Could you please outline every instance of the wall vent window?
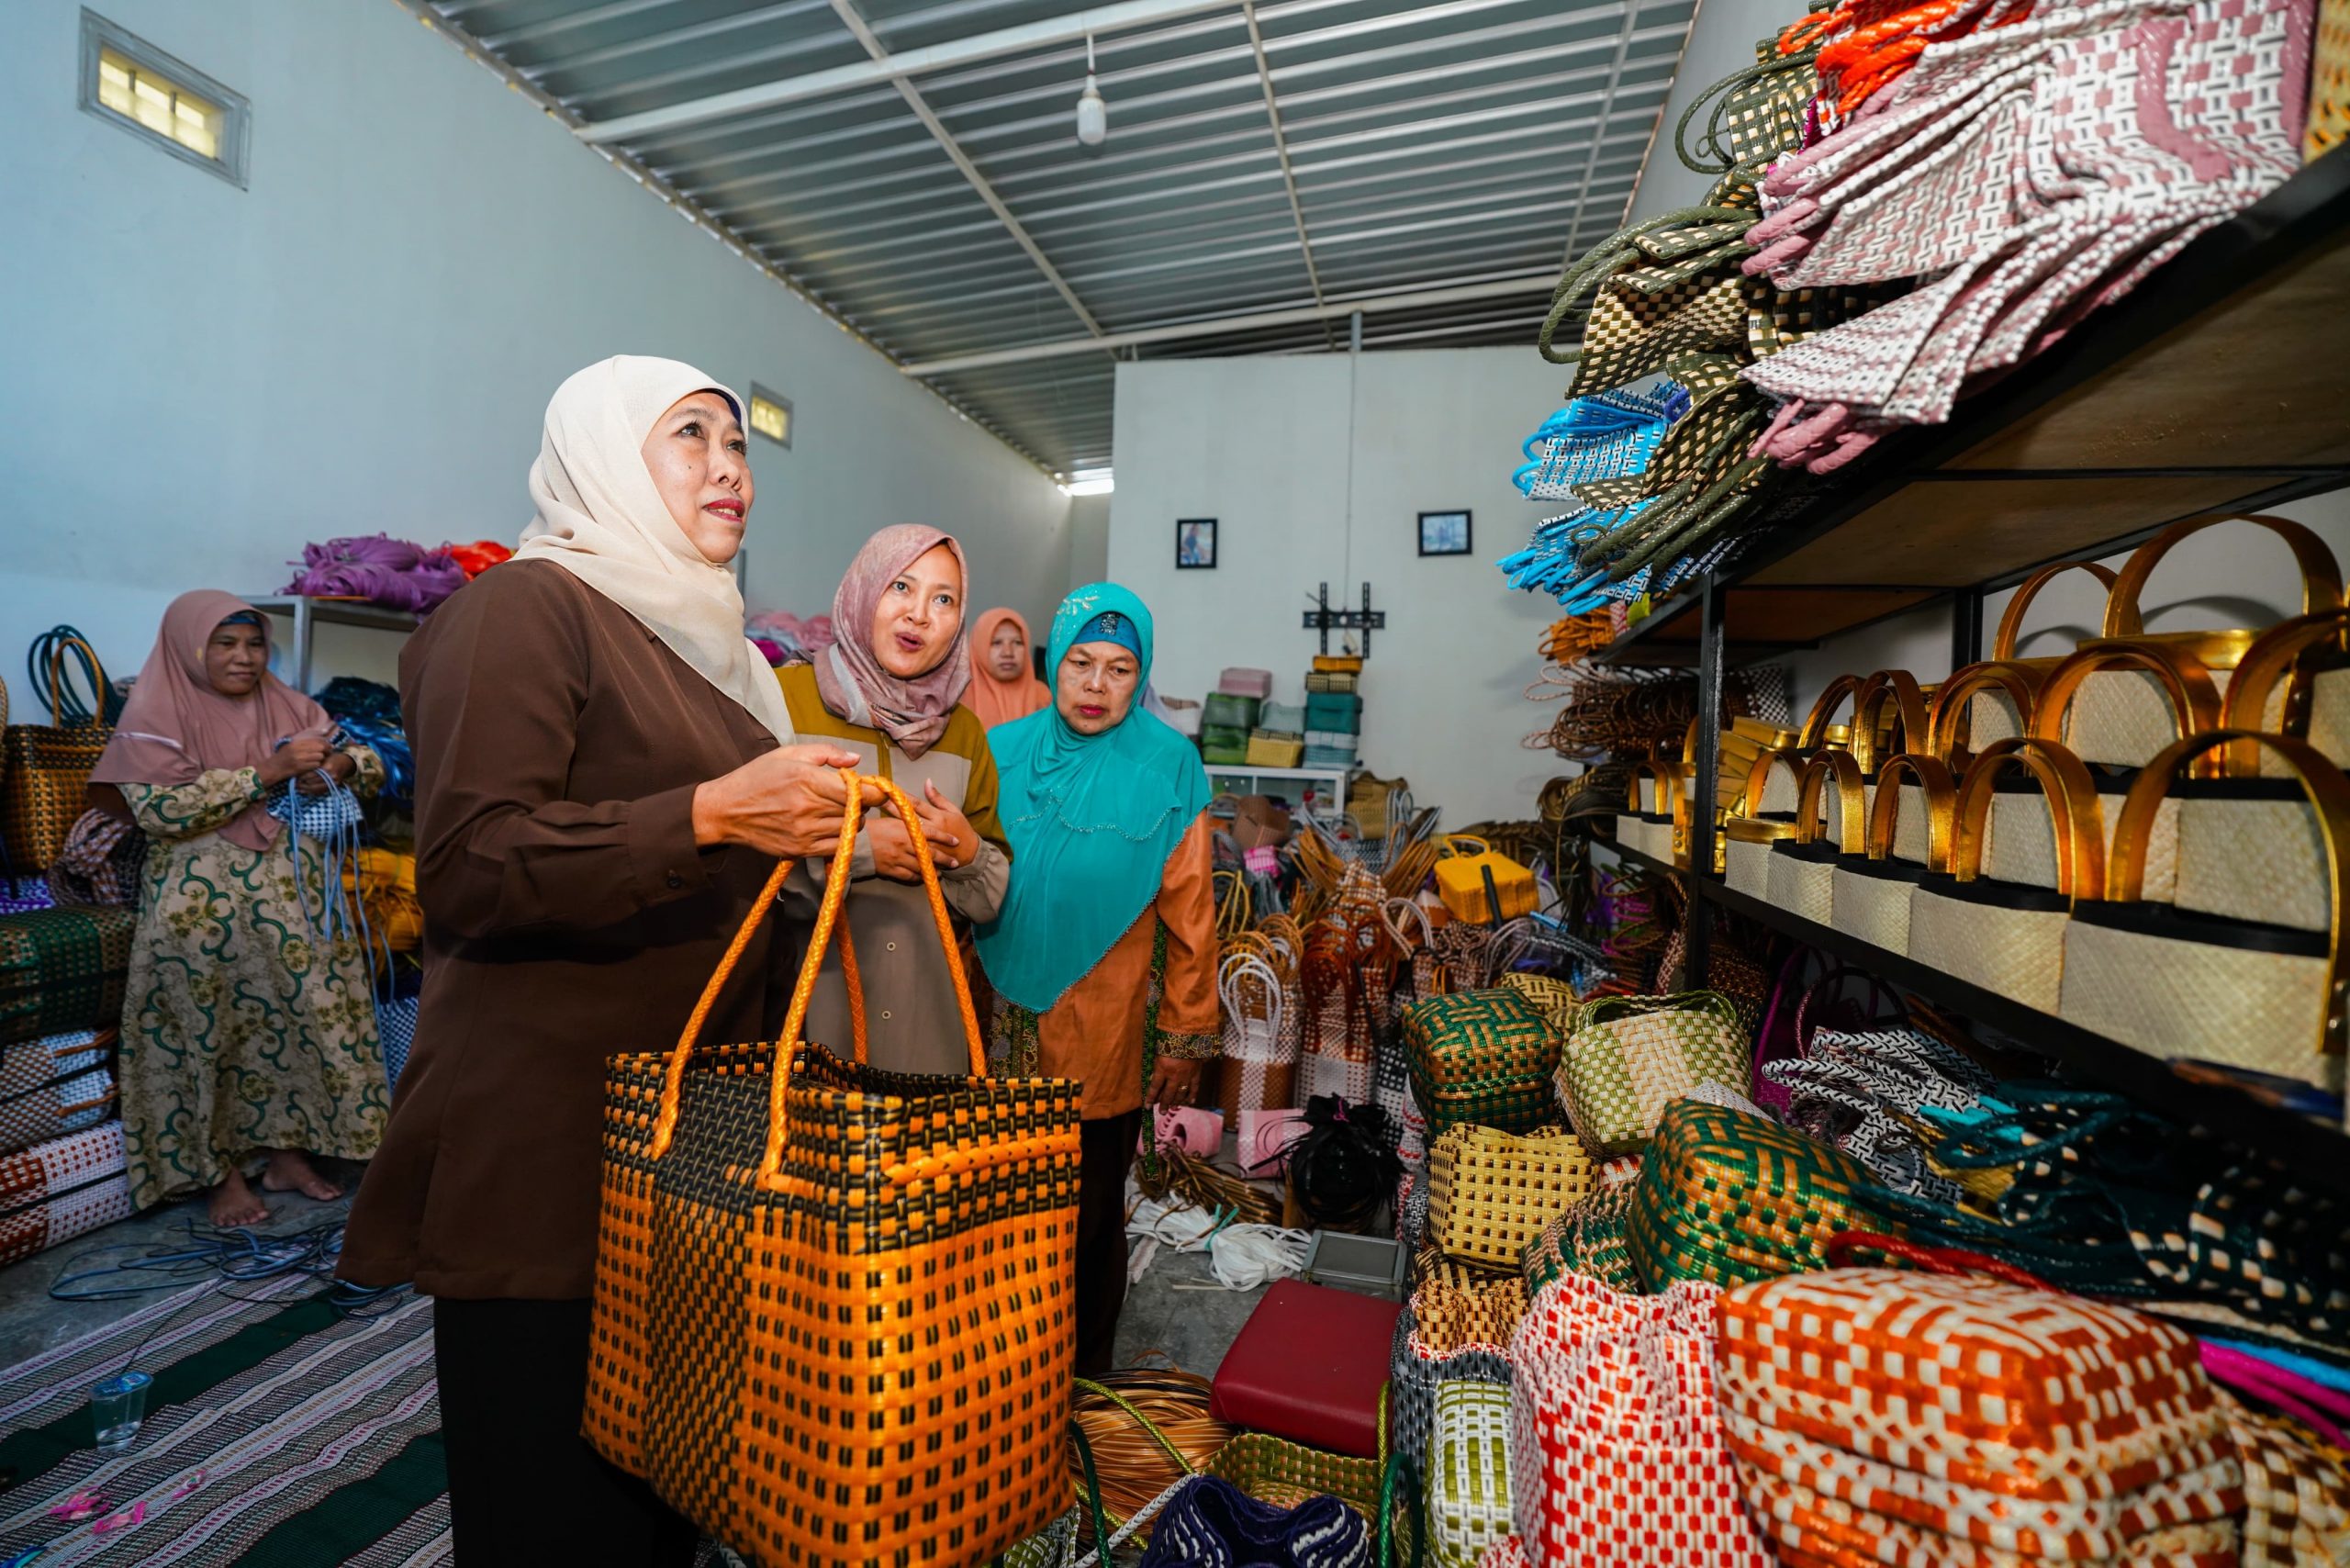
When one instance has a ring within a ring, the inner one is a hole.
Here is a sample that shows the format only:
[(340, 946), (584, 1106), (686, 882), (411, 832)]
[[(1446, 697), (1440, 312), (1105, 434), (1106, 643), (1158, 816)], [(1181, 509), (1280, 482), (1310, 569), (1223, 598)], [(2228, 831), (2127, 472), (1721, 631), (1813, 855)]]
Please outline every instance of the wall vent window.
[(787, 448), (791, 446), (792, 404), (788, 400), (754, 382), (750, 402), (749, 424), (755, 433)]
[(82, 13), (81, 106), (241, 187), (245, 187), (249, 105), (242, 96), (87, 9)]

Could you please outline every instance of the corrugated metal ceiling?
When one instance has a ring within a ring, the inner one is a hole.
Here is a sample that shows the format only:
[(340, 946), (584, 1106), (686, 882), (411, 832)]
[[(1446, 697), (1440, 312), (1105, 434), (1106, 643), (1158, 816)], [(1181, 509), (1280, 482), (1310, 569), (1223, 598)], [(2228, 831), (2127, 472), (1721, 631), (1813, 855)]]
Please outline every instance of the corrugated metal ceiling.
[[(1056, 474), (1109, 465), (1113, 358), (1326, 351), (1348, 343), (1348, 315), (1263, 324), (1248, 319), (1371, 299), (1390, 301), (1363, 318), (1366, 348), (1530, 342), (1560, 262), (1620, 224), (1694, 17), (1696, 0), (1133, 0), (1080, 14), (1046, 0), (409, 0), (493, 56), (592, 139), (636, 165), (1010, 444)], [(1072, 133), (1089, 20), (1111, 129), (1106, 146), (1089, 155)], [(1140, 332), (1143, 343), (1037, 354), (1039, 347)], [(703, 101), (749, 89), (765, 102), (731, 109)]]

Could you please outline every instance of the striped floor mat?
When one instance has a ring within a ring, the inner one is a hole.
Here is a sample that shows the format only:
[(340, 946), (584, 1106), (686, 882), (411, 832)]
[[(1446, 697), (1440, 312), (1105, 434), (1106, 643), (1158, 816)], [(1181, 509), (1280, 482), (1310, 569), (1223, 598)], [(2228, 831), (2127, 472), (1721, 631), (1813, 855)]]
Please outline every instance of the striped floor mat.
[[(141, 1564), (151, 1568), (310, 1568), (337, 1563), (412, 1568), (451, 1561), (429, 1302), (411, 1296), (376, 1317), (342, 1318), (319, 1296), (316, 1281), (291, 1278), (270, 1284), (206, 1286), (174, 1296), (0, 1375), (0, 1564), (39, 1546), (38, 1568)], [(154, 1376), (146, 1424), (129, 1452), (110, 1457), (93, 1451), (86, 1390), (93, 1382), (129, 1364)], [(60, 1521), (50, 1511), (84, 1490), (102, 1494), (106, 1511), (95, 1520)]]

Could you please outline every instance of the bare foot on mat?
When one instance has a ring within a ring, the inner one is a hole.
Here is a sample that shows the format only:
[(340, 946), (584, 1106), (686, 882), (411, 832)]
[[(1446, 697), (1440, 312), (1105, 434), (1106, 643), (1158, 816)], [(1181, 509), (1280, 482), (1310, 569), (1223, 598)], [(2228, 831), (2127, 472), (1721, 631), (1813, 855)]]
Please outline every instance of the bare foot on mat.
[(268, 1163), (262, 1179), (263, 1190), (274, 1193), (297, 1192), (318, 1202), (331, 1202), (342, 1196), (342, 1189), (320, 1175), (310, 1163), (307, 1156), (299, 1150), (274, 1150), (269, 1153)]
[(213, 1190), (208, 1205), (209, 1221), (215, 1227), (222, 1229), (244, 1228), (266, 1223), (272, 1213), (252, 1190), (241, 1173), (233, 1170)]

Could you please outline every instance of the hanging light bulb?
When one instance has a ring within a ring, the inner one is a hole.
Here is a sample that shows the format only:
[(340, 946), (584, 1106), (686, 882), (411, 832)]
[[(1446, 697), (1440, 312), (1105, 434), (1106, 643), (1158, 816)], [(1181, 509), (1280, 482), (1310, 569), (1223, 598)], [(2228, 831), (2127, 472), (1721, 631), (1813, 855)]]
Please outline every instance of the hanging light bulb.
[(1107, 132), (1107, 116), (1106, 104), (1096, 85), (1092, 39), (1087, 37), (1087, 72), (1084, 88), (1076, 106), (1076, 135), (1081, 148), (1090, 152), (1096, 152), (1105, 143)]

